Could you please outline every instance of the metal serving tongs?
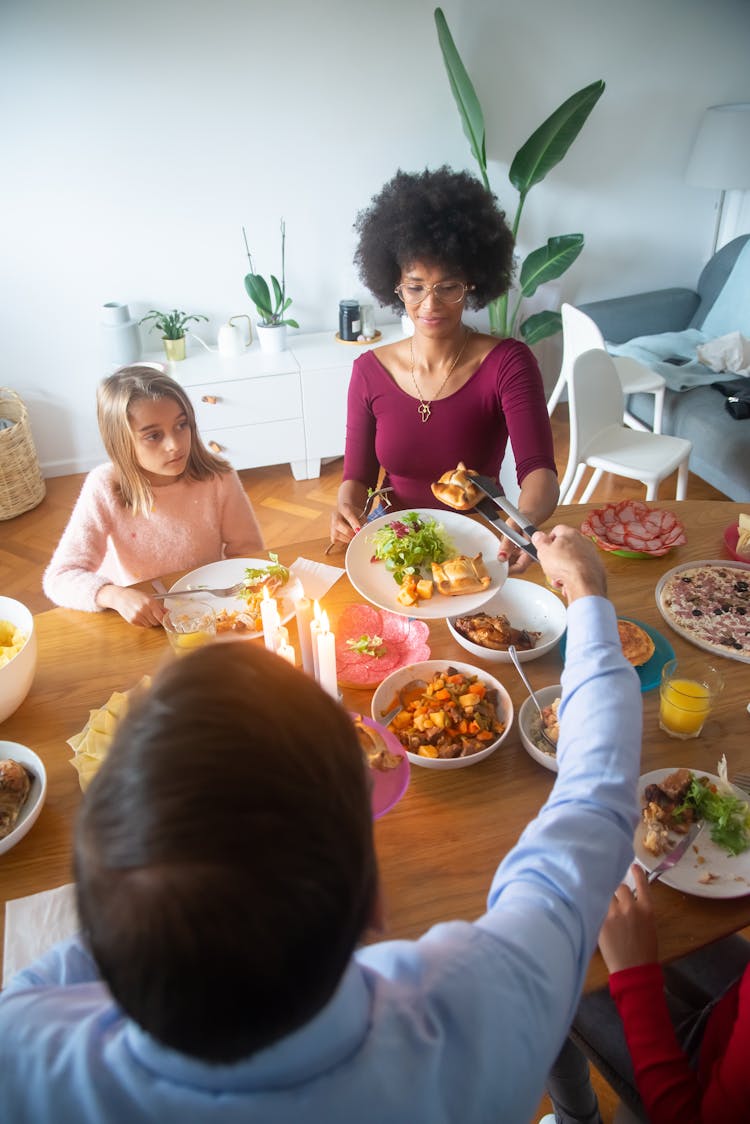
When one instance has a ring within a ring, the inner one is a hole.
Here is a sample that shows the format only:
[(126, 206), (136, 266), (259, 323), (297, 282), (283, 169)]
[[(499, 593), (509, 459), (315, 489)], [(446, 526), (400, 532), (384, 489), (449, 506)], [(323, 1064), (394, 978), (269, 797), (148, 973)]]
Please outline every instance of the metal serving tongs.
[[(470, 481), (487, 497), (478, 503), (473, 509), (495, 528), (533, 559), (538, 562), (538, 555), (535, 547), (529, 540), (537, 529), (503, 494), (499, 483), (486, 476), (471, 474)], [(521, 530), (517, 531), (498, 516), (498, 507), (517, 522)]]
[[(378, 489), (369, 491), (365, 504), (359, 515), (360, 524), (366, 522), (371, 513), (375, 501), (380, 500), (386, 509), (390, 507), (392, 503), (389, 494), (393, 491), (393, 487), (382, 487)], [(324, 551), (324, 555), (328, 555), (333, 548), (338, 544), (336, 540), (333, 540)]]

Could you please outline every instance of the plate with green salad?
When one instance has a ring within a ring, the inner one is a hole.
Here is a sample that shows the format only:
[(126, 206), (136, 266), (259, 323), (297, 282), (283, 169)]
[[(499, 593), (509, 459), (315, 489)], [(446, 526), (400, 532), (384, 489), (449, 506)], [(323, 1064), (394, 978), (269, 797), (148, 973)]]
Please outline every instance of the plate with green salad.
[[(681, 860), (660, 877), (663, 883), (686, 894), (715, 899), (730, 899), (750, 894), (750, 806), (745, 793), (731, 784), (723, 777), (697, 769), (691, 771), (691, 784), (683, 803), (689, 810), (689, 818), (703, 820), (703, 828)], [(643, 845), (645, 827), (642, 821), (636, 829), (634, 842), (635, 858), (648, 871), (653, 870), (663, 856), (653, 856)], [(643, 802), (643, 795), (648, 785), (660, 785), (675, 769), (661, 768), (640, 776), (638, 790)], [(674, 843), (681, 837), (674, 834)], [(723, 761), (719, 767), (725, 772)]]
[[(475, 520), (460, 513), (434, 509), (414, 509), (407, 511), (392, 511), (364, 525), (348, 546), (345, 561), (347, 576), (359, 594), (378, 608), (418, 619), (441, 619), (477, 610), (501, 588), (508, 576), (508, 565), (497, 558), (499, 539), (491, 530)], [(479, 592), (446, 596), (434, 589), (430, 599), (420, 599), (415, 605), (405, 606), (397, 600), (402, 580), (408, 575), (430, 580), (432, 576), (431, 562), (442, 563), (459, 555), (475, 558), (480, 554), (490, 580), (489, 585)]]

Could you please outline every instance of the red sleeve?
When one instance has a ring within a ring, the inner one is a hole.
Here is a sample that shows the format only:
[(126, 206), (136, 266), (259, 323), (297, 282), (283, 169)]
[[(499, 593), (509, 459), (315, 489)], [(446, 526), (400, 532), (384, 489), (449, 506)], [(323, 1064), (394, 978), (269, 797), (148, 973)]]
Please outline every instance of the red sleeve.
[[(702, 1124), (727, 1124), (731, 1121), (747, 1120), (750, 1115), (750, 967), (745, 970), (739, 985), (727, 994), (713, 1012), (706, 1029), (701, 1050), (700, 1071), (704, 1075), (704, 1055), (715, 1053), (715, 1058), (705, 1057), (705, 1063), (711, 1067), (705, 1077)], [(723, 1031), (725, 1035), (723, 1043), (715, 1043), (715, 1037)]]
[(355, 480), (369, 487), (376, 488), (380, 467), (375, 451), (376, 423), (369, 399), (369, 392), (365, 373), (369, 352), (354, 361), (348, 392), (344, 465), (342, 480)]
[[(648, 964), (618, 971), (610, 976), (609, 987), (623, 1022), (627, 1043), (633, 1064), (637, 1088), (651, 1124), (704, 1124), (701, 1108), (701, 1091), (698, 1080), (677, 1040), (664, 995), (664, 981), (660, 964)], [(724, 1117), (725, 1122), (733, 1117)]]
[(554, 455), (554, 448), (542, 377), (534, 353), (522, 341), (507, 341), (502, 353), (501, 380), (501, 402), (516, 463), (517, 480), (520, 485), (529, 473), (540, 468), (550, 469), (553, 473), (557, 473)]

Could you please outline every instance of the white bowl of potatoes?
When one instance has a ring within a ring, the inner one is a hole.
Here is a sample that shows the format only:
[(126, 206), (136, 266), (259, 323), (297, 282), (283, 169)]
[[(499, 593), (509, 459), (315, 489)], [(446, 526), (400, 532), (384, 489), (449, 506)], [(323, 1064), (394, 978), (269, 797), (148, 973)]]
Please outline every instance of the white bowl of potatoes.
[(33, 615), (25, 605), (10, 597), (0, 596), (0, 722), (4, 721), (14, 713), (25, 699), (31, 687), (37, 664), (37, 639)]

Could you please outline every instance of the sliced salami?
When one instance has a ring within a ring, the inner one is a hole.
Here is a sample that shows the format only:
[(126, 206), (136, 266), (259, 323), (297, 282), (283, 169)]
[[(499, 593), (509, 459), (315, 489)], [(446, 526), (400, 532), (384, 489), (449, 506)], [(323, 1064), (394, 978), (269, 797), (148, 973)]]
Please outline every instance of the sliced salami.
[[(424, 622), (362, 604), (348, 605), (339, 618), (336, 634), (336, 652), (338, 679), (341, 684), (362, 687), (376, 686), (388, 674), (409, 663), (430, 659), (430, 650), (428, 644), (429, 626)], [(353, 648), (347, 641), (357, 642), (367, 638), (360, 648)]]
[(643, 501), (628, 499), (615, 504), (609, 504), (588, 514), (581, 525), (582, 533), (592, 538), (601, 549), (608, 551), (624, 550), (645, 556), (657, 557), (665, 554), (674, 547), (687, 541), (683, 524), (671, 511), (649, 508)]

